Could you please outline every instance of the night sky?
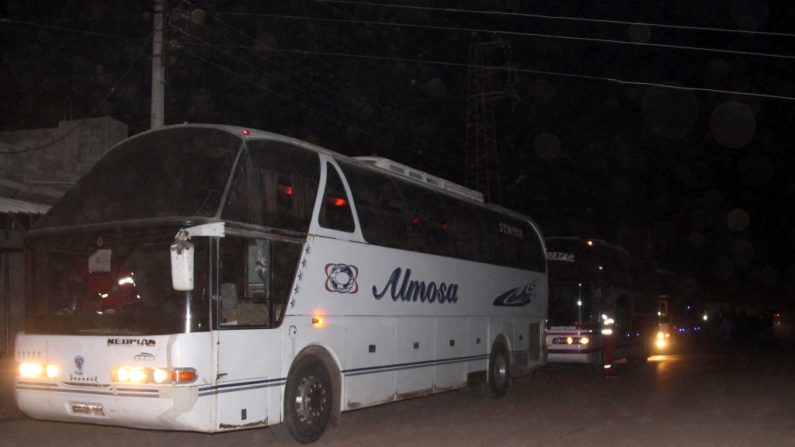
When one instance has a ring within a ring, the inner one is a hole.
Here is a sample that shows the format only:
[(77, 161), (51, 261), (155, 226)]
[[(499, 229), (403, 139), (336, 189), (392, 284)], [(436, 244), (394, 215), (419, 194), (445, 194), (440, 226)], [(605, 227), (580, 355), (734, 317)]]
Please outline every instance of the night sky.
[[(795, 155), (795, 5), (791, 1), (737, 0), (681, 2), (503, 1), (446, 2), (422, 0), (375, 3), (347, 1), (168, 1), (166, 26), (166, 123), (201, 122), (243, 125), (297, 137), (348, 155), (381, 155), (463, 184), (469, 45), (500, 40), (504, 49), (494, 53), (493, 64), (512, 68), (495, 77), (503, 98), (494, 103), (503, 194), (498, 202), (534, 217), (546, 235), (597, 237), (613, 241), (682, 275), (684, 285), (699, 299), (780, 307), (795, 303)], [(148, 129), (152, 16), (151, 2), (43, 1), (5, 1), (1, 7), (0, 130), (55, 127), (59, 120), (108, 115), (130, 125), (131, 135)]]

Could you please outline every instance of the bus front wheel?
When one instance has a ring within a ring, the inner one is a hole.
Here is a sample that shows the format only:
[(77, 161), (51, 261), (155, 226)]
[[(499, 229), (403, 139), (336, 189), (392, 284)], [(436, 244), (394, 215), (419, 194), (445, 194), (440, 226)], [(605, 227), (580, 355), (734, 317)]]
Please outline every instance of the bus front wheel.
[(315, 356), (307, 356), (300, 360), (293, 368), (287, 380), (284, 398), (284, 424), (293, 438), (300, 443), (304, 444), (314, 442), (322, 436), (329, 422), (332, 410), (333, 392), (330, 377), (322, 361)]

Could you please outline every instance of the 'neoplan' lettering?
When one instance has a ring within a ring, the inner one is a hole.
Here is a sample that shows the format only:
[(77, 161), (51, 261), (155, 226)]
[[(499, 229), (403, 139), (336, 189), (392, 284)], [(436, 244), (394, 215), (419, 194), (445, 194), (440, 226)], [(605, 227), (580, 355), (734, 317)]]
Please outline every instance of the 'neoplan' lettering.
[(153, 339), (123, 338), (108, 338), (107, 341), (107, 346), (117, 345), (128, 346), (155, 346), (157, 342)]

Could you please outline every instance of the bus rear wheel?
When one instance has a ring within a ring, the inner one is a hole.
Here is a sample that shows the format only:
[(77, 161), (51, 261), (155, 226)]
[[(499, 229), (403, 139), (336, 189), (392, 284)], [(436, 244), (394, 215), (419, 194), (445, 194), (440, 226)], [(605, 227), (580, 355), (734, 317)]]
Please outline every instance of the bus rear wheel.
[(284, 399), (284, 424), (292, 438), (303, 444), (314, 442), (322, 436), (329, 422), (332, 410), (333, 392), (330, 377), (322, 361), (315, 357), (309, 356), (302, 359), (296, 364), (287, 380)]
[(510, 379), (510, 366), (506, 349), (502, 346), (498, 345), (493, 350), (490, 357), (486, 382), (480, 384), (472, 389), (472, 393), (477, 397), (481, 397), (500, 398), (506, 393)]
[(506, 393), (510, 379), (510, 367), (507, 352), (502, 346), (498, 346), (492, 353), (489, 364), (489, 369), (488, 392), (490, 397), (497, 398), (501, 397)]

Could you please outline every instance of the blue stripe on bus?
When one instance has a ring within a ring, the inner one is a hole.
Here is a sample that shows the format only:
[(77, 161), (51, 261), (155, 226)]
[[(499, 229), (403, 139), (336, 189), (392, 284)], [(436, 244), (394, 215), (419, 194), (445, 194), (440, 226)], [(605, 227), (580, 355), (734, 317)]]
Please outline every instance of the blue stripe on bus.
[[(409, 369), (422, 368), (430, 366), (436, 366), (449, 364), (469, 362), (479, 360), (485, 360), (489, 358), (491, 354), (479, 354), (479, 355), (451, 358), (436, 360), (431, 360), (378, 366), (355, 368), (342, 371), (343, 375), (348, 376), (354, 376), (367, 374), (393, 371)], [(526, 350), (522, 351), (515, 351), (511, 354), (515, 356), (527, 353), (529, 351)]]
[(280, 386), (286, 383), (286, 378), (276, 378), (274, 379), (267, 379), (230, 383), (204, 387), (199, 388), (199, 396), (204, 396), (214, 394), (218, 394), (230, 392), (234, 392), (246, 390), (250, 390), (275, 386)]

